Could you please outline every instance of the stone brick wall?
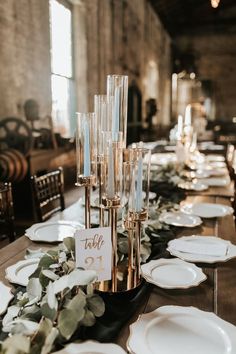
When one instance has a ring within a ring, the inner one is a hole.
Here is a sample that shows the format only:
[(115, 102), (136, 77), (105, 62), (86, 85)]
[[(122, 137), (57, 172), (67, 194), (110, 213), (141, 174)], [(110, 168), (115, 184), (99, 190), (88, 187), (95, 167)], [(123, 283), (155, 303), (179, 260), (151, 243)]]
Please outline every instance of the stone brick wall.
[(232, 120), (232, 117), (236, 117), (236, 97), (235, 93), (236, 83), (236, 33), (226, 33), (228, 34), (208, 35), (209, 36), (204, 35), (191, 37), (184, 36), (177, 39), (177, 43), (183, 51), (190, 50), (195, 56), (197, 70), (199, 79), (204, 80), (212, 80), (213, 95), (213, 99), (215, 107), (215, 119), (228, 120)]
[(5, 1), (0, 1), (0, 119), (9, 116), (15, 116), (20, 117), (24, 116), (23, 111), (23, 105), (25, 101), (30, 98), (34, 98), (39, 102), (40, 108), (40, 115), (44, 116), (51, 113), (50, 65), (50, 46), (49, 23), (49, 9), (48, 0), (9, 0)]
[[(142, 93), (143, 103), (143, 117), (145, 117), (145, 101), (150, 98), (156, 98), (158, 102), (159, 110), (157, 118), (157, 123), (168, 124), (170, 117), (170, 93), (171, 87), (170, 82), (171, 72), (170, 39), (149, 3), (145, 0), (85, 0), (74, 6), (77, 22), (74, 27), (83, 25), (84, 35), (86, 42), (77, 42), (76, 73), (81, 77), (81, 65), (83, 69), (82, 80), (77, 86), (78, 95), (77, 96), (79, 109), (83, 110), (85, 100), (88, 96), (87, 106), (89, 110), (93, 110), (93, 95), (99, 93), (105, 93), (106, 89), (106, 76), (109, 74), (127, 74), (129, 77), (129, 82), (135, 81)], [(86, 66), (84, 53), (87, 53), (87, 64)], [(155, 86), (151, 93), (150, 86)], [(84, 28), (84, 21), (86, 25)]]
[[(93, 96), (97, 93), (105, 93), (106, 85), (106, 75), (113, 73), (129, 75), (130, 82), (134, 79), (142, 92), (143, 104), (151, 96), (158, 100), (159, 112), (157, 117), (159, 122), (168, 124), (170, 113), (170, 39), (147, 0), (82, 0), (73, 2), (73, 16), (75, 71), (77, 110), (82, 111), (93, 109)], [(24, 117), (23, 106), (26, 99), (33, 98), (39, 102), (41, 117), (51, 113), (50, 60), (50, 46), (49, 7), (48, 0), (8, 0), (0, 2), (0, 119), (9, 116)]]

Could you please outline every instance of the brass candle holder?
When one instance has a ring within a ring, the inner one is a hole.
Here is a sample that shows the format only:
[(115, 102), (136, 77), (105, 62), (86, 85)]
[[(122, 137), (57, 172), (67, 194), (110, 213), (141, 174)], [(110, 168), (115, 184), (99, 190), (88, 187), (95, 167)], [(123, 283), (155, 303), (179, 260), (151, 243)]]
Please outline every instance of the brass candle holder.
[(95, 183), (96, 178), (95, 177), (94, 175), (89, 176), (85, 176), (81, 175), (82, 176), (78, 176), (76, 186), (83, 186), (85, 189), (85, 227), (86, 229), (91, 227), (91, 223), (90, 202), (91, 192), (91, 188)]
[(126, 228), (128, 232), (128, 270), (127, 285), (127, 289), (129, 290), (139, 285), (141, 281), (141, 273), (140, 269), (141, 257), (140, 249), (141, 243), (142, 223), (147, 219), (148, 214), (146, 209), (143, 209), (139, 212), (129, 211), (128, 216), (124, 223)]

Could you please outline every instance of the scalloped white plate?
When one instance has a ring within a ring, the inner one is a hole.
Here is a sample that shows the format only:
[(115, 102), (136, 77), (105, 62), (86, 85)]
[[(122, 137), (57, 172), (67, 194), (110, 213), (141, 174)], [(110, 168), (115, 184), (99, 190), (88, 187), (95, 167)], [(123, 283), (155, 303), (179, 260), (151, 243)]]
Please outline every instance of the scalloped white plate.
[(208, 185), (204, 182), (206, 181), (200, 180), (199, 181), (187, 182), (189, 181), (180, 183), (179, 182), (178, 187), (179, 187), (186, 190), (199, 191), (204, 191), (208, 189)]
[(202, 221), (200, 217), (193, 215), (189, 215), (185, 213), (181, 212), (164, 212), (160, 217), (160, 221), (162, 221), (169, 225), (180, 227), (194, 227), (198, 226), (202, 224)]
[[(184, 236), (176, 240), (172, 240), (168, 243), (168, 247), (167, 249), (170, 253), (172, 255), (188, 262), (199, 262), (208, 263), (225, 262), (231, 259), (236, 257), (236, 246), (230, 242), (214, 236), (202, 236), (194, 235), (192, 236)], [(175, 242), (179, 240), (186, 241), (194, 245), (194, 243), (199, 244), (200, 241), (204, 247), (211, 247), (220, 243), (227, 245), (227, 253), (223, 255), (219, 256), (204, 254), (200, 254), (184, 252), (172, 248), (172, 242)]]
[(230, 184), (230, 178), (219, 178), (209, 177), (211, 178), (207, 178), (201, 179), (201, 182), (205, 184), (207, 186), (216, 186), (214, 187), (226, 186)]
[(29, 276), (35, 271), (38, 265), (40, 259), (36, 258), (32, 258), (30, 259), (26, 259), (18, 262), (13, 265), (6, 268), (6, 274), (5, 278), (11, 282), (12, 283), (19, 284), (17, 285), (27, 286), (29, 280)]
[(222, 204), (208, 203), (199, 203), (189, 204), (190, 203), (182, 205), (180, 210), (184, 213), (188, 214), (189, 215), (195, 215), (204, 218), (222, 217), (228, 215), (232, 214), (234, 212), (233, 208)]
[(130, 352), (136, 354), (201, 354), (236, 354), (236, 327), (220, 318), (213, 313), (202, 311), (193, 307), (169, 306), (163, 306), (152, 312), (141, 315), (137, 321), (130, 326), (130, 335), (128, 339), (127, 346)]
[(47, 222), (37, 223), (33, 225), (25, 231), (25, 234), (30, 240), (38, 242), (46, 242), (50, 243), (57, 242), (62, 242), (64, 238), (69, 237), (73, 237), (76, 230), (79, 229), (83, 229), (84, 227), (81, 223), (73, 221), (64, 221), (58, 220), (60, 221)]
[(86, 342), (76, 343), (72, 343), (68, 345), (63, 349), (59, 351), (52, 353), (55, 354), (126, 354), (126, 352), (119, 346), (115, 344), (111, 343), (102, 343), (94, 341), (84, 341)]
[(14, 296), (11, 291), (11, 288), (7, 286), (3, 283), (0, 280), (0, 315), (2, 315), (6, 311), (8, 306), (10, 302), (14, 297)]
[(202, 269), (193, 264), (184, 261), (177, 258), (166, 259), (162, 258), (163, 259), (154, 260), (142, 265), (141, 268), (143, 277), (149, 282), (162, 288), (169, 289), (186, 289), (192, 287), (197, 286), (207, 278), (205, 274), (202, 271)]

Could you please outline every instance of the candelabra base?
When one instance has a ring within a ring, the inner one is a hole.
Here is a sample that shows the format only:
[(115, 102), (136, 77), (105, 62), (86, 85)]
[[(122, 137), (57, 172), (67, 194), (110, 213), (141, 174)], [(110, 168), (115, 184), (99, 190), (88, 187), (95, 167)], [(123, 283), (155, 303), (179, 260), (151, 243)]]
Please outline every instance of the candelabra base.
[(132, 269), (129, 266), (128, 258), (127, 260), (123, 261), (117, 265), (115, 273), (116, 275), (116, 287), (114, 290), (114, 280), (109, 280), (98, 282), (96, 282), (94, 286), (96, 290), (103, 292), (117, 293), (118, 292), (126, 292), (134, 289), (140, 285), (142, 280), (142, 279), (139, 273), (136, 269)]

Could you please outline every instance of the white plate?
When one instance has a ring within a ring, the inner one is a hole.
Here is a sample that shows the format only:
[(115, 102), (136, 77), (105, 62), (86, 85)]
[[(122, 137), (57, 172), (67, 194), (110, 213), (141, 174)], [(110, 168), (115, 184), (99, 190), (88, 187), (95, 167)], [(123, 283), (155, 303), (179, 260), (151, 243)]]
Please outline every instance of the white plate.
[(228, 175), (228, 170), (226, 168), (214, 169), (213, 168), (209, 171), (210, 175), (210, 176), (214, 176), (218, 177), (216, 176), (221, 176)]
[(77, 343), (72, 343), (68, 345), (63, 349), (59, 351), (52, 353), (55, 354), (126, 354), (126, 352), (119, 346), (115, 344), (111, 343), (102, 343), (94, 341), (85, 341), (87, 342)]
[(79, 229), (83, 229), (84, 227), (81, 223), (72, 221), (55, 221), (53, 222), (48, 222), (38, 223), (33, 225), (29, 228), (26, 230), (25, 235), (31, 239), (32, 241), (45, 242), (61, 242), (66, 237), (73, 237), (76, 230)]
[(169, 306), (163, 306), (152, 312), (141, 315), (137, 321), (130, 326), (130, 336), (127, 345), (131, 353), (140, 354), (230, 354), (236, 354), (236, 327), (229, 323), (221, 319), (213, 313), (202, 311), (193, 307)]
[(214, 236), (202, 236), (194, 235), (192, 236), (185, 236), (180, 238), (179, 240), (187, 241), (192, 244), (201, 242), (205, 247), (209, 247), (209, 248), (214, 245), (217, 245), (217, 243), (222, 243), (227, 245), (227, 253), (224, 255), (220, 256), (216, 256), (204, 254), (196, 254), (184, 252), (179, 251), (171, 247), (172, 243), (172, 242), (177, 241), (173, 240), (168, 243), (168, 247), (167, 249), (170, 253), (172, 255), (186, 261), (193, 262), (213, 263), (218, 262), (224, 262), (232, 258), (236, 257), (236, 246), (234, 245), (230, 242)]
[(232, 214), (234, 212), (233, 208), (230, 207), (225, 205), (220, 204), (208, 203), (197, 203), (193, 204), (186, 204), (182, 206), (181, 207), (181, 211), (184, 213), (198, 216), (204, 218), (221, 217)]
[(11, 288), (7, 286), (0, 281), (0, 315), (1, 315), (6, 311), (8, 306), (10, 302), (14, 297), (14, 296), (11, 292)]
[(201, 180), (202, 182), (203, 183), (208, 186), (214, 186), (216, 187), (225, 186), (229, 185), (230, 181), (230, 179), (228, 178), (206, 178)]
[(172, 162), (176, 162), (176, 154), (174, 153), (155, 153), (151, 155), (151, 164), (161, 165), (165, 165)]
[(213, 161), (209, 162), (209, 163), (212, 168), (224, 168), (226, 167), (226, 163), (222, 161)]
[(169, 259), (160, 259), (151, 261), (141, 266), (142, 273), (144, 278), (149, 282), (154, 284), (162, 288), (169, 289), (176, 289), (180, 288), (184, 289), (199, 285), (202, 282), (207, 278), (200, 268), (190, 263), (184, 261), (177, 258), (173, 258)]
[(221, 155), (209, 154), (210, 155), (206, 155), (206, 160), (210, 162), (214, 161), (214, 162), (218, 161), (223, 162), (225, 161), (225, 157)]
[(17, 285), (27, 286), (29, 280), (29, 276), (34, 273), (38, 265), (40, 259), (34, 258), (31, 259), (28, 259), (20, 261), (13, 265), (6, 268), (6, 274), (5, 278), (9, 280), (12, 283), (19, 284)]
[(167, 224), (180, 227), (195, 227), (201, 224), (202, 222), (202, 220), (200, 218), (200, 217), (193, 215), (188, 215), (184, 213), (180, 212), (166, 212), (161, 215), (160, 220), (166, 223)]
[(208, 185), (205, 183), (205, 179), (204, 182), (199, 181), (195, 182), (196, 181), (192, 182), (183, 182), (178, 184), (178, 188), (179, 187), (186, 190), (199, 191), (203, 191), (208, 189)]

